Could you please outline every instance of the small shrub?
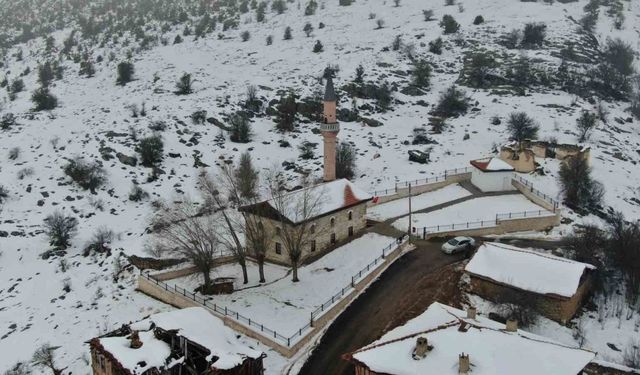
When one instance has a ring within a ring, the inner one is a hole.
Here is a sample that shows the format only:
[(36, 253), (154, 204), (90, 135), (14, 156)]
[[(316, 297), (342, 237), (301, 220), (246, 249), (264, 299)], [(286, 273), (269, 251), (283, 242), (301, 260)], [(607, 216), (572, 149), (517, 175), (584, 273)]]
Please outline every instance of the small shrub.
[(416, 61), (415, 61), (413, 70), (411, 71), (412, 77), (412, 84), (416, 87), (424, 89), (430, 87), (430, 82), (432, 71), (431, 66), (427, 60), (421, 59)]
[(376, 29), (380, 29), (384, 28), (385, 22), (383, 19), (377, 19), (376, 22)]
[(105, 227), (100, 227), (95, 232), (90, 240), (89, 244), (85, 247), (84, 252), (85, 257), (92, 251), (99, 253), (105, 253), (111, 251), (110, 245), (114, 238), (114, 234), (113, 231)]
[(303, 28), (303, 30), (306, 36), (309, 37), (313, 31), (313, 27), (310, 22), (307, 22)]
[(137, 150), (140, 156), (141, 164), (146, 167), (154, 167), (161, 162), (163, 156), (164, 146), (161, 136), (156, 134), (145, 138), (141, 139), (138, 145)]
[(192, 87), (193, 83), (192, 79), (191, 74), (187, 73), (183, 73), (183, 74), (176, 83), (176, 89), (175, 94), (178, 95), (187, 95), (192, 93), (193, 91)]
[(197, 110), (192, 113), (191, 116), (193, 123), (198, 124), (204, 124), (206, 120), (207, 112), (206, 110)]
[(467, 112), (469, 104), (469, 100), (464, 92), (458, 89), (454, 86), (451, 86), (440, 95), (439, 103), (437, 105), (435, 111), (436, 114), (444, 117), (451, 117), (463, 114)]
[(56, 108), (58, 104), (57, 97), (50, 93), (48, 87), (43, 86), (35, 90), (32, 95), (31, 99), (34, 104), (34, 111), (51, 110)]
[(132, 81), (134, 73), (134, 65), (130, 62), (126, 61), (118, 64), (117, 69), (117, 76), (116, 83), (123, 86)]
[(268, 35), (266, 38), (266, 44), (267, 46), (272, 45), (273, 41), (273, 37), (272, 35)]
[(623, 357), (624, 365), (631, 368), (640, 368), (640, 340), (636, 339), (629, 342), (625, 349), (623, 353)]
[(291, 27), (287, 26), (285, 29), (284, 35), (283, 38), (285, 40), (291, 40), (292, 38), (292, 31)]
[(323, 46), (320, 40), (317, 40), (313, 48), (313, 52), (315, 53), (319, 53), (323, 51)]
[(63, 168), (65, 174), (68, 176), (81, 187), (86, 190), (89, 190), (93, 193), (106, 182), (106, 173), (100, 164), (96, 162), (87, 162), (78, 157), (69, 161)]
[(8, 198), (9, 196), (9, 191), (2, 185), (0, 185), (0, 204), (4, 203)]
[(250, 32), (245, 30), (245, 31), (242, 32), (240, 36), (243, 43), (249, 40), (250, 38)]
[(476, 16), (473, 22), (474, 25), (479, 25), (483, 23), (484, 23), (484, 19), (482, 15), (477, 15), (479, 16)]
[(308, 141), (305, 141), (299, 145), (300, 157), (301, 159), (306, 160), (312, 159), (316, 156), (314, 150), (316, 146), (316, 144)]
[(455, 20), (453, 16), (449, 15), (444, 15), (440, 23), (440, 26), (443, 30), (444, 34), (451, 34), (455, 33), (459, 30), (460, 26), (460, 24)]
[(342, 6), (349, 6), (351, 5), (353, 0), (339, 0), (339, 5)]
[(133, 184), (132, 188), (129, 194), (128, 198), (130, 201), (139, 202), (148, 198), (149, 194), (137, 184)]
[(230, 139), (233, 142), (242, 143), (246, 143), (250, 142), (252, 137), (252, 133), (251, 124), (248, 118), (244, 113), (239, 111), (231, 115), (229, 121), (230, 126), (231, 130)]
[(20, 148), (18, 147), (14, 147), (9, 150), (8, 158), (11, 160), (17, 160), (20, 154)]
[(432, 142), (424, 128), (414, 128), (413, 131), (413, 136), (412, 145), (421, 145), (428, 144), (432, 143)]
[(429, 52), (439, 55), (442, 53), (443, 40), (440, 37), (430, 42), (429, 43)]
[(506, 48), (511, 49), (516, 49), (520, 45), (522, 36), (520, 31), (516, 29), (513, 29), (502, 36), (501, 40), (501, 44), (505, 46)]
[(45, 232), (49, 238), (49, 243), (57, 250), (63, 250), (70, 246), (70, 240), (75, 235), (78, 225), (78, 221), (75, 217), (67, 216), (64, 213), (57, 211), (45, 218), (44, 223)]
[(522, 40), (521, 44), (526, 47), (539, 47), (543, 44), (546, 34), (546, 24), (542, 23), (527, 23), (523, 30), (522, 36)]
[(11, 94), (16, 94), (23, 91), (25, 87), (25, 85), (22, 79), (16, 78), (18, 79), (13, 80), (10, 87), (9, 92)]
[(423, 16), (425, 21), (429, 22), (434, 20), (434, 11), (430, 9), (426, 10), (423, 10)]
[(12, 113), (5, 113), (0, 119), (0, 129), (3, 130), (7, 130), (16, 124), (16, 116)]

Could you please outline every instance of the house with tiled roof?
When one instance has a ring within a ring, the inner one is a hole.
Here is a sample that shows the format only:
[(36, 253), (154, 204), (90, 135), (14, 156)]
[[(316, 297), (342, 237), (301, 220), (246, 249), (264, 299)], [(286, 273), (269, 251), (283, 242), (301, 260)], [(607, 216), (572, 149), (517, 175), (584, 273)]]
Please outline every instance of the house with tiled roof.
[[(346, 242), (363, 230), (366, 226), (366, 205), (373, 197), (346, 179), (338, 179), (290, 192), (281, 197), (269, 199), (259, 203), (239, 208), (245, 214), (258, 216), (260, 223), (264, 226), (268, 238), (267, 243), (266, 260), (278, 264), (290, 265), (290, 259), (285, 249), (281, 235), (289, 227), (298, 227), (304, 225), (310, 233), (310, 240), (303, 246), (301, 259), (314, 258), (333, 249), (340, 243)], [(311, 212), (304, 213), (299, 207), (305, 199), (317, 200)], [(249, 242), (246, 246), (253, 246)]]
[(511, 183), (514, 173), (514, 168), (504, 161), (499, 158), (493, 157), (481, 159), (469, 161), (472, 167), (472, 172), (471, 183), (484, 192), (491, 192), (515, 190)]

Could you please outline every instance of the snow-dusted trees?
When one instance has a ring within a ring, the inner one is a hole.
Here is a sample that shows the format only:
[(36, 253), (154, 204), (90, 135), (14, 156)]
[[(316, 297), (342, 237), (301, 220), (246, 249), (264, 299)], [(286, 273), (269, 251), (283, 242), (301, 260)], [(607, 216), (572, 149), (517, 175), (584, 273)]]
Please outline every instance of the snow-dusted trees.
[(561, 166), (559, 173), (559, 177), (561, 185), (561, 189), (564, 196), (565, 204), (576, 210), (584, 212), (591, 212), (599, 208), (604, 195), (604, 188), (602, 184), (591, 177), (591, 169), (588, 164), (588, 160), (582, 157), (577, 156), (567, 159)]
[(78, 224), (78, 220), (74, 217), (65, 215), (65, 214), (59, 211), (55, 211), (54, 213), (46, 217), (43, 225), (47, 236), (48, 236), (50, 245), (57, 250), (66, 250), (70, 245), (70, 240), (76, 233)]
[(33, 111), (51, 110), (57, 107), (58, 103), (57, 97), (50, 93), (48, 86), (42, 86), (34, 91), (32, 94), (31, 99), (34, 104)]
[(338, 146), (336, 152), (336, 178), (342, 178), (351, 179), (355, 176), (356, 170), (356, 158), (357, 154), (353, 146), (349, 143), (345, 142), (341, 142)]
[(283, 131), (292, 131), (295, 125), (297, 110), (297, 106), (295, 94), (292, 90), (287, 95), (281, 97), (277, 107), (276, 125), (278, 130)]
[(525, 112), (515, 112), (510, 114), (507, 123), (507, 129), (510, 135), (510, 139), (520, 143), (528, 139), (533, 139), (537, 138), (539, 127), (533, 118), (529, 117)]
[[(309, 246), (314, 236), (313, 225), (310, 219), (316, 216), (321, 206), (323, 195), (319, 189), (312, 189), (308, 176), (303, 176), (300, 185), (302, 189), (294, 193), (286, 192), (282, 174), (278, 171), (272, 171), (268, 178), (269, 187), (272, 198), (272, 204), (279, 215), (277, 223), (279, 233), (278, 237), (291, 263), (292, 269), (292, 282), (299, 282), (298, 271), (304, 248)], [(295, 218), (296, 225), (290, 225), (290, 218)]]
[(250, 142), (253, 134), (250, 121), (248, 117), (243, 111), (238, 111), (229, 116), (230, 138), (232, 142), (242, 143), (246, 143)]
[(578, 132), (578, 142), (585, 142), (589, 137), (591, 132), (597, 125), (597, 114), (587, 111), (582, 111), (581, 115), (576, 121), (576, 128)]

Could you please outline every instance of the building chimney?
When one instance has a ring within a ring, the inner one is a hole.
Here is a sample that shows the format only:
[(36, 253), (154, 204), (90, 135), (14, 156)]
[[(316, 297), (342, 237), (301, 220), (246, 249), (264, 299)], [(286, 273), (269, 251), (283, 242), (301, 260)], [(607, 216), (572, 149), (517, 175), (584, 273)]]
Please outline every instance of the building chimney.
[(425, 337), (418, 337), (416, 340), (416, 346), (414, 350), (413, 357), (414, 360), (417, 360), (425, 358), (429, 350), (428, 339)]
[(506, 322), (506, 331), (509, 332), (517, 332), (518, 328), (518, 321), (514, 319), (508, 319)]
[(469, 356), (470, 355), (463, 353), (459, 355), (459, 368), (458, 373), (461, 374), (465, 374), (469, 373), (470, 369), (470, 361)]
[(337, 106), (337, 98), (334, 87), (332, 78), (330, 75), (327, 79), (327, 83), (323, 100), (324, 116), (324, 120), (320, 127), (320, 130), (323, 137), (324, 149), (324, 169), (323, 178), (325, 182), (336, 180), (336, 153), (337, 135), (340, 129), (336, 116)]
[(477, 309), (474, 307), (469, 307), (467, 310), (467, 318), (470, 319), (476, 319)]
[(140, 348), (143, 344), (139, 337), (139, 335), (138, 331), (133, 331), (130, 336), (130, 347), (134, 349), (136, 349)]

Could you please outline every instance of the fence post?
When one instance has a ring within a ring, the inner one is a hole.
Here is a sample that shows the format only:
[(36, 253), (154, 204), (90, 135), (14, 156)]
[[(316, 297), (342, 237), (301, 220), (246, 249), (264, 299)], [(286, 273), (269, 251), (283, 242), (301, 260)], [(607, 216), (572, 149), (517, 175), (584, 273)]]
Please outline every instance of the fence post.
[(423, 240), (426, 240), (426, 227), (423, 227)]

